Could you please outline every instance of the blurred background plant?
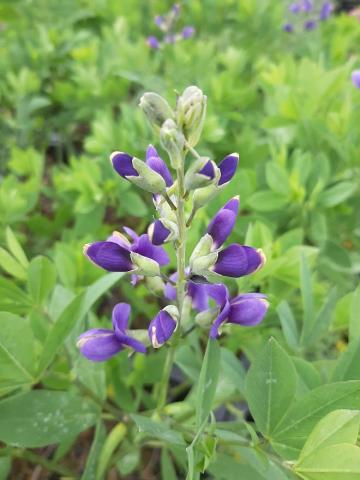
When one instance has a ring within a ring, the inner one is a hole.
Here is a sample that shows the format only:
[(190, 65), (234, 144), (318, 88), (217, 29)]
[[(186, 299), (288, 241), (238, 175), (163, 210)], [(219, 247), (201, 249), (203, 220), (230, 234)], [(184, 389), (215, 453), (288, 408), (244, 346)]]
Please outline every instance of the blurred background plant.
[[(334, 410), (359, 408), (360, 356), (359, 302), (360, 244), (360, 88), (350, 75), (360, 68), (360, 23), (355, 10), (359, 2), (333, 1), (331, 15), (311, 30), (283, 31), (283, 23), (305, 13), (291, 14), (290, 3), (267, 0), (183, 0), (178, 28), (193, 27), (196, 33), (185, 41), (163, 43), (159, 49), (150, 48), (146, 39), (157, 32), (152, 19), (170, 12), (174, 4), (166, 0), (120, 2), (116, 0), (3, 0), (0, 6), (0, 307), (0, 441), (0, 479), (76, 477), (85, 479), (116, 478), (185, 478), (187, 467), (186, 443), (198, 473), (206, 468), (210, 479), (265, 479), (308, 478), (299, 453), (318, 420)], [(82, 244), (104, 237), (124, 223), (141, 233), (151, 221), (150, 197), (115, 178), (107, 157), (114, 150), (130, 151), (141, 159), (148, 144), (154, 141), (153, 134), (137, 104), (143, 92), (151, 89), (175, 101), (176, 92), (193, 83), (208, 95), (208, 112), (200, 151), (218, 162), (230, 151), (240, 152), (239, 170), (231, 184), (196, 218), (189, 243), (189, 251), (212, 216), (230, 197), (241, 194), (241, 213), (232, 237), (235, 241), (264, 249), (269, 262), (257, 275), (228, 284), (234, 292), (260, 289), (269, 293), (271, 308), (264, 323), (250, 331), (235, 327), (221, 339), (220, 379), (211, 404), (216, 415), (199, 442), (191, 443), (196, 433), (192, 423), (206, 335), (189, 334), (175, 361), (166, 421), (156, 421), (147, 414), (153, 410), (165, 354), (164, 349), (141, 358), (123, 353), (104, 365), (88, 365), (75, 349), (76, 336), (90, 326), (108, 326), (113, 304), (125, 300), (132, 304), (134, 325), (144, 329), (162, 305), (142, 284), (135, 291), (128, 282), (119, 282), (120, 274), (104, 275), (83, 258)], [(267, 365), (274, 354), (279, 382), (296, 379), (287, 405), (279, 403), (284, 413), (295, 396), (287, 431), (275, 424), (264, 428), (256, 399), (267, 395), (244, 379), (250, 363), (261, 372), (261, 360)], [(294, 440), (296, 429), (290, 419), (299, 422), (302, 441)], [(295, 474), (283, 460), (298, 461)], [(307, 423), (300, 414), (306, 410), (312, 415)], [(326, 406), (322, 410), (316, 411), (319, 397)], [(323, 2), (314, 2), (318, 18)], [(280, 346), (269, 348), (271, 335)]]

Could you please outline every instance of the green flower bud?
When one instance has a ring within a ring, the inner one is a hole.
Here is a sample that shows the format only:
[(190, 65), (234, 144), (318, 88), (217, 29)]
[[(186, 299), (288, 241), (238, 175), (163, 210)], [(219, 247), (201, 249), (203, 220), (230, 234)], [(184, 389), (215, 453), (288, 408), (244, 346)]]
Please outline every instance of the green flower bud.
[(151, 193), (159, 193), (165, 191), (166, 187), (166, 183), (162, 176), (153, 170), (144, 162), (134, 157), (132, 161), (134, 168), (138, 172), (139, 176), (127, 176), (127, 179), (141, 188)]
[(207, 98), (199, 88), (195, 86), (190, 86), (185, 89), (182, 95), (178, 98), (177, 107), (177, 118), (178, 122), (181, 126), (188, 143), (192, 148), (198, 143), (202, 131), (206, 113), (206, 106)]
[(167, 119), (174, 119), (174, 113), (168, 103), (164, 98), (157, 94), (152, 92), (147, 92), (141, 97), (139, 105), (143, 110), (153, 127), (158, 131)]
[(206, 328), (210, 327), (210, 326), (216, 318), (218, 314), (218, 309), (214, 308), (216, 309), (212, 309), (204, 311), (203, 311), (197, 314), (195, 318), (195, 322), (198, 326), (202, 328)]
[(189, 262), (191, 273), (192, 275), (206, 276), (210, 268), (215, 264), (218, 257), (218, 252), (211, 252), (213, 241), (212, 237), (208, 234), (205, 234), (200, 240), (194, 249), (191, 255)]
[(160, 133), (160, 140), (163, 147), (168, 153), (170, 158), (171, 164), (174, 169), (178, 168), (181, 164), (182, 160), (182, 154), (184, 146), (185, 139), (182, 133), (176, 124), (173, 119), (169, 119), (164, 122), (161, 128)]
[(152, 259), (149, 258), (134, 252), (130, 252), (130, 257), (132, 262), (136, 267), (135, 273), (139, 275), (152, 276), (160, 276), (160, 268), (158, 263)]

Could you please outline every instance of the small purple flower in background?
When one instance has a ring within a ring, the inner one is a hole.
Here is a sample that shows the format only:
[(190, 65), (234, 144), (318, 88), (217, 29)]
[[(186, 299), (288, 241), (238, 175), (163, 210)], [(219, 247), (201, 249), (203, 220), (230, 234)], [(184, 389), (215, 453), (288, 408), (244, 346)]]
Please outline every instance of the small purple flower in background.
[(289, 11), (294, 14), (298, 14), (301, 10), (301, 5), (298, 3), (291, 3), (289, 7)]
[(316, 28), (317, 24), (318, 23), (314, 20), (309, 20), (304, 23), (304, 29), (308, 31), (314, 30)]
[[(318, 21), (325, 21), (330, 17), (333, 10), (333, 4), (329, 1), (323, 1), (320, 5), (310, 0), (303, 0), (289, 4), (287, 15), (288, 21), (282, 26), (284, 32), (292, 33), (301, 28), (306, 31), (313, 31), (318, 25)], [(289, 11), (291, 15), (291, 19), (289, 15)]]
[(323, 21), (327, 20), (330, 16), (333, 10), (333, 6), (331, 2), (327, 1), (325, 1), (322, 5), (320, 12), (319, 18), (322, 22)]
[(125, 303), (119, 303), (114, 308), (112, 314), (112, 330), (106, 329), (91, 329), (79, 336), (77, 343), (79, 349), (83, 356), (92, 361), (97, 362), (108, 360), (126, 347), (129, 347), (138, 352), (142, 353), (146, 353), (146, 347), (139, 341), (131, 336), (128, 331), (128, 325), (131, 308), (129, 304)]
[(156, 15), (154, 22), (157, 27), (161, 30), (163, 36), (161, 42), (156, 36), (149, 36), (147, 40), (148, 45), (153, 49), (159, 49), (162, 45), (167, 44), (174, 44), (182, 40), (187, 40), (193, 37), (195, 33), (195, 28), (192, 26), (186, 26), (179, 32), (175, 32), (175, 26), (180, 17), (181, 9), (179, 4), (174, 4), (168, 13), (161, 15)]
[(302, 0), (302, 10), (305, 12), (311, 12), (313, 9), (313, 2), (310, 0)]
[(352, 82), (355, 87), (359, 89), (360, 89), (360, 70), (354, 70), (351, 75)]
[(283, 31), (284, 31), (288, 33), (292, 33), (294, 32), (294, 28), (292, 24), (291, 23), (287, 23), (283, 25)]

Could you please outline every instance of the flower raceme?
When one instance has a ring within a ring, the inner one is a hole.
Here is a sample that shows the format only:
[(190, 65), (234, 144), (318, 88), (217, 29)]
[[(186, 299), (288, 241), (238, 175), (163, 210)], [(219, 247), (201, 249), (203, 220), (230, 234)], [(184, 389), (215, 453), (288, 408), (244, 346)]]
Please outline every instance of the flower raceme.
[[(116, 304), (112, 316), (112, 330), (100, 328), (89, 330), (79, 337), (78, 346), (83, 356), (93, 361), (105, 361), (127, 347), (144, 354), (147, 344), (157, 349), (170, 340), (170, 349), (175, 348), (183, 328), (208, 326), (210, 338), (214, 339), (219, 335), (223, 324), (236, 324), (246, 326), (256, 325), (262, 321), (268, 308), (266, 296), (260, 293), (243, 293), (231, 298), (227, 287), (222, 283), (227, 277), (236, 278), (255, 273), (266, 262), (262, 250), (236, 243), (225, 244), (233, 231), (239, 210), (240, 201), (239, 196), (234, 196), (216, 213), (207, 226), (206, 232), (196, 245), (186, 266), (186, 237), (196, 212), (209, 202), (230, 183), (236, 172), (239, 160), (238, 153), (227, 154), (218, 164), (209, 158), (199, 155), (194, 148), (200, 139), (206, 112), (206, 97), (198, 87), (190, 86), (178, 98), (174, 109), (159, 95), (153, 92), (145, 93), (140, 100), (140, 105), (151, 124), (169, 158), (168, 163), (162, 159), (153, 145), (148, 146), (144, 161), (126, 152), (116, 151), (110, 157), (114, 171), (124, 179), (151, 193), (157, 216), (144, 234), (140, 235), (128, 227), (123, 227), (123, 233), (114, 231), (105, 241), (98, 241), (85, 245), (84, 253), (91, 262), (108, 272), (122, 272), (131, 274), (133, 286), (145, 276), (145, 286), (157, 294), (162, 293), (165, 298), (173, 302), (163, 307), (149, 323), (147, 339), (142, 343), (137, 338), (143, 339), (143, 331), (128, 330), (130, 305), (123, 303)], [(175, 272), (168, 277), (161, 269), (170, 263), (170, 257), (162, 245), (170, 242), (175, 250), (177, 267)], [(185, 170), (185, 158), (189, 153), (194, 157)], [(196, 313), (196, 317), (190, 315), (191, 307)]]

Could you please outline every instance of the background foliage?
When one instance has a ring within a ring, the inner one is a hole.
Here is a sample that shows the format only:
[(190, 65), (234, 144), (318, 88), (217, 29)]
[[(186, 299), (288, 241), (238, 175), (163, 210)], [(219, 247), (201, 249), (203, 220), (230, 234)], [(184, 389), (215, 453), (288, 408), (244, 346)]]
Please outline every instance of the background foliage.
[[(283, 31), (285, 4), (268, 0), (184, 0), (180, 25), (195, 25), (196, 33), (192, 39), (154, 51), (148, 48), (145, 37), (157, 31), (150, 19), (172, 7), (168, 1), (68, 0), (2, 1), (1, 5), (0, 58), (0, 398), (0, 478), (24, 478), (37, 467), (39, 478), (73, 477), (99, 480), (112, 470), (113, 478), (199, 478), (200, 472), (218, 480), (360, 479), (360, 451), (358, 445), (360, 397), (360, 291), (358, 284), (360, 269), (360, 181), (360, 91), (351, 85), (350, 72), (359, 67), (360, 21), (339, 13), (313, 31), (289, 35)], [(132, 304), (134, 325), (145, 329), (162, 304), (141, 285), (135, 290), (117, 274), (104, 274), (84, 259), (81, 246), (127, 224), (141, 233), (151, 220), (150, 197), (116, 178), (107, 159), (111, 151), (120, 149), (141, 157), (154, 136), (137, 104), (143, 91), (153, 90), (173, 100), (177, 91), (194, 83), (208, 95), (209, 110), (200, 151), (216, 160), (233, 151), (240, 151), (240, 165), (236, 177), (196, 220), (188, 246), (193, 246), (213, 213), (233, 195), (241, 194), (241, 212), (233, 240), (265, 249), (268, 264), (254, 276), (228, 284), (233, 292), (261, 290), (269, 295), (271, 308), (263, 324), (253, 329), (230, 327), (220, 341), (205, 351), (207, 336), (198, 331), (188, 336), (177, 353), (165, 419), (152, 416), (165, 353), (164, 349), (145, 355), (128, 357), (126, 351), (105, 364), (92, 364), (80, 357), (75, 347), (76, 336), (90, 326), (108, 326), (112, 305), (125, 299)], [(201, 393), (209, 377), (217, 387)]]

